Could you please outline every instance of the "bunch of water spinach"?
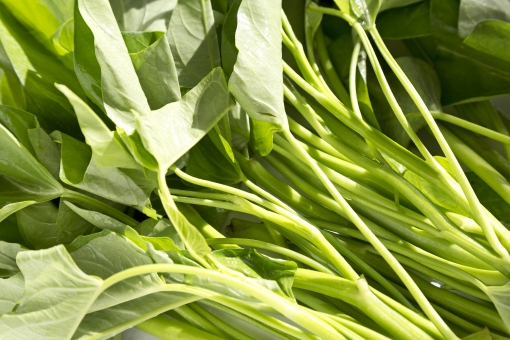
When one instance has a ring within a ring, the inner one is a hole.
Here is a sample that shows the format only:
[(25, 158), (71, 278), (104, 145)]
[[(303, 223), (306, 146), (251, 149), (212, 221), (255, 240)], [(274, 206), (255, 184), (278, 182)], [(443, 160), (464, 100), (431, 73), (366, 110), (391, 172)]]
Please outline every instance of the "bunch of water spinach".
[(120, 339), (122, 331), (135, 327), (162, 339), (510, 339), (510, 150), (509, 120), (487, 99), (510, 93), (510, 5), (505, 2), (466, 0), (279, 1), (269, 0), (75, 0), (0, 0), (0, 339)]

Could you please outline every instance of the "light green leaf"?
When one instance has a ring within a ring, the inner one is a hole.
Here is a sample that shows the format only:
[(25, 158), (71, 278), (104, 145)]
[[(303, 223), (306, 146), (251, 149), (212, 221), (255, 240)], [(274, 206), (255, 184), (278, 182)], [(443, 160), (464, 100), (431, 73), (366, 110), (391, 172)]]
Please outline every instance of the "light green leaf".
[(508, 331), (510, 331), (510, 283), (505, 284), (507, 285), (501, 286), (491, 286), (487, 287), (488, 294), (495, 306), (499, 314), (503, 320)]
[(214, 70), (197, 85), (177, 102), (169, 104), (147, 116), (138, 118), (139, 132), (146, 148), (156, 159), (160, 168), (165, 171), (181, 157), (209, 131), (233, 105), (232, 101), (228, 93), (225, 78), (220, 68)]
[(435, 204), (444, 208), (450, 211), (465, 215), (467, 214), (458, 204), (445, 193), (444, 188), (435, 185), (431, 183), (409, 170), (405, 170), (403, 177), (412, 184), (426, 196), (430, 200)]
[(59, 196), (64, 190), (60, 183), (56, 181), (46, 169), (39, 163), (35, 159), (25, 147), (21, 145), (9, 131), (0, 124), (0, 157), (3, 161), (0, 164), (0, 182), (2, 185), (2, 190), (0, 193), (0, 202), (31, 200), (48, 200)]
[(214, 259), (227, 267), (241, 273), (245, 276), (253, 278), (261, 278), (267, 280), (276, 281), (281, 290), (279, 293), (286, 297), (293, 299), (292, 286), (297, 266), (295, 262), (271, 258), (260, 253), (253, 249), (224, 249), (214, 251), (210, 254)]
[(0, 318), (3, 314), (11, 312), (14, 308), (19, 302), (23, 295), (24, 289), (24, 279), (22, 273), (18, 273), (7, 279), (0, 279)]
[(172, 12), (177, 2), (177, 0), (120, 0), (110, 0), (110, 4), (114, 13), (121, 31), (131, 32), (154, 31), (166, 31)]
[(0, 333), (6, 338), (47, 339), (66, 339), (70, 338), (101, 290), (102, 280), (85, 275), (76, 265), (63, 246), (57, 246), (49, 249), (37, 251), (25, 251), (18, 254), (17, 262), (25, 280), (25, 290), (20, 304), (16, 311), (5, 314), (0, 318)]
[(281, 24), (281, 0), (244, 0), (240, 5), (237, 17), (238, 21), (235, 37), (235, 41), (238, 51), (237, 60), (231, 77), (229, 81), (229, 89), (244, 110), (254, 119), (273, 122), (281, 126), (287, 125), (283, 99), (283, 80)]
[(86, 340), (92, 336), (96, 339), (106, 339), (127, 329), (167, 311), (189, 303), (199, 299), (182, 293), (156, 293), (145, 296), (95, 312), (90, 313), (85, 316), (73, 337), (75, 339)]
[(135, 118), (132, 110), (142, 115), (147, 114), (150, 110), (147, 100), (140, 84), (110, 5), (107, 0), (78, 0), (78, 7), (85, 22), (93, 33), (96, 57), (101, 69), (101, 83), (105, 110), (107, 114), (117, 126), (123, 129), (130, 136), (135, 129)]
[(137, 32), (135, 33), (123, 33), (123, 37), (127, 47), (136, 72), (140, 81), (141, 86), (147, 98), (151, 110), (156, 110), (172, 102), (179, 100), (181, 96), (178, 77), (171, 51), (166, 36), (163, 32)]
[(62, 85), (56, 85), (59, 90), (67, 97), (73, 106), (77, 116), (82, 131), (85, 136), (87, 143), (92, 149), (92, 154), (96, 164), (100, 167), (138, 168), (139, 166), (126, 149), (117, 133), (111, 131), (96, 113), (83, 101), (70, 90), (66, 87)]
[(220, 66), (220, 55), (218, 41), (214, 24), (214, 17), (211, 5), (211, 1), (201, 0), (178, 0), (177, 5), (174, 9), (171, 17), (167, 35), (177, 70), (180, 85), (189, 88), (193, 88), (216, 67)]
[[(99, 277), (105, 279), (114, 274), (126, 269), (134, 267), (153, 263), (152, 259), (146, 252), (124, 237), (108, 231), (103, 231), (102, 233), (78, 237), (74, 242), (69, 245), (70, 253), (77, 266), (87, 274)], [(160, 285), (164, 283), (157, 273), (142, 275), (130, 278), (122, 281), (103, 292), (89, 309), (89, 312), (97, 311), (155, 292)]]
[(280, 125), (274, 122), (263, 121), (251, 119), (250, 122), (251, 123), (250, 130), (250, 145), (256, 154), (260, 156), (265, 156), (269, 154), (272, 150), (273, 146), (273, 134), (282, 130)]

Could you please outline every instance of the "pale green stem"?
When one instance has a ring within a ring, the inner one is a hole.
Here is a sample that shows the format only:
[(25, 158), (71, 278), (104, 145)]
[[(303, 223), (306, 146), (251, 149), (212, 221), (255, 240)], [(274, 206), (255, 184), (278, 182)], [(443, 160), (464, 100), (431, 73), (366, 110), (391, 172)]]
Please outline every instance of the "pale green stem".
[(342, 196), (320, 168), (314, 159), (309, 156), (300, 145), (288, 129), (284, 129), (283, 132), (287, 139), (306, 160), (328, 191), (345, 212), (349, 218), (358, 228), (379, 253), (388, 263), (392, 267), (426, 314), (446, 338), (451, 339), (458, 339), (455, 335), (432, 307), (429, 302), (409, 275), (401, 265), (361, 219)]
[[(416, 105), (423, 116), (449, 162), (450, 165), (470, 206), (474, 219), (482, 228), (487, 239), (493, 248), (501, 257), (506, 262), (510, 263), (510, 256), (506, 248), (502, 245), (495, 232), (488, 217), (485, 213), (482, 206), (472, 188), (466, 176), (453, 152), (444, 137), (426, 105), (421, 98), (414, 87), (386, 47), (375, 26), (370, 32), (381, 53)], [(444, 184), (450, 184), (452, 189), (457, 189), (452, 180)], [(444, 179), (448, 179), (449, 176), (443, 168)], [(436, 165), (441, 169), (443, 167)], [(438, 163), (434, 160), (433, 162)]]
[(342, 339), (343, 337), (339, 336), (336, 330), (306, 310), (298, 308), (288, 300), (259, 285), (255, 284), (248, 278), (237, 276), (233, 277), (214, 271), (208, 270), (203, 268), (171, 264), (150, 264), (127, 269), (115, 274), (103, 281), (102, 287), (103, 291), (115, 284), (129, 278), (141, 275), (153, 273), (175, 273), (193, 275), (205, 277), (239, 290), (244, 292), (252, 296), (256, 299), (272, 307), (283, 315), (313, 332), (324, 339)]

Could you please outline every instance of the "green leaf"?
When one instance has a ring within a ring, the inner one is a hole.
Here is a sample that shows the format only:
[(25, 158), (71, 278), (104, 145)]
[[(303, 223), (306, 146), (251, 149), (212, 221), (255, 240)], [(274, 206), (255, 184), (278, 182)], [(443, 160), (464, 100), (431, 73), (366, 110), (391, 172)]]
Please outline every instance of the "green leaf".
[(35, 156), (41, 165), (43, 165), (46, 169), (55, 179), (59, 179), (60, 163), (60, 153), (57, 146), (49, 136), (42, 128), (38, 127), (36, 128), (28, 130), (28, 137), (32, 147), (34, 151)]
[[(510, 35), (510, 23), (497, 20), (487, 20), (482, 22), (481, 22), (476, 26), (471, 34), (464, 40), (464, 44), (477, 50), (494, 56), (500, 59), (510, 62), (510, 39), (508, 38)], [(509, 19), (510, 21), (510, 14)]]
[(0, 240), (11, 243), (17, 243), (21, 244), (26, 245), (18, 227), (17, 219), (15, 214), (14, 213), (0, 222)]
[(0, 317), (6, 313), (12, 312), (15, 307), (19, 302), (23, 296), (24, 288), (24, 279), (22, 273), (18, 273), (7, 279), (0, 279)]
[(115, 202), (140, 208), (149, 207), (150, 203), (148, 195), (125, 173), (114, 167), (99, 167), (91, 156), (92, 153), (89, 146), (62, 133), (56, 133), (52, 135), (61, 142), (61, 165), (60, 178), (65, 183)]
[(82, 131), (86, 139), (87, 144), (92, 148), (92, 154), (96, 164), (100, 167), (138, 168), (138, 165), (126, 149), (117, 133), (111, 131), (96, 113), (83, 101), (70, 90), (66, 87), (61, 85), (56, 85), (59, 90), (68, 98), (76, 113)]
[(380, 8), (380, 12), (390, 9), (398, 7), (402, 7), (414, 4), (422, 1), (424, 0), (383, 0)]
[(163, 218), (158, 220), (148, 219), (140, 223), (140, 225), (135, 229), (138, 229), (141, 235), (153, 238), (161, 237), (170, 238), (175, 246), (179, 249), (184, 250), (184, 244), (176, 230), (168, 219)]
[[(77, 266), (86, 274), (105, 279), (116, 273), (129, 268), (145, 265), (154, 263), (148, 254), (125, 237), (116, 234), (109, 231), (103, 231), (102, 233), (89, 235), (85, 237), (81, 236), (68, 246), (73, 250), (69, 253)], [(126, 279), (109, 288), (101, 294), (90, 308), (89, 312), (101, 310), (154, 292), (160, 285), (164, 283), (157, 273), (138, 276)]]
[(82, 93), (81, 88), (73, 72), (66, 67), (43, 46), (38, 43), (6, 10), (0, 9), (0, 40), (23, 89), (26, 98), (26, 109), (37, 116), (41, 126), (47, 130), (58, 129), (79, 137), (80, 133), (76, 118), (70, 106), (62, 95), (52, 86), (55, 82), (66, 84), (76, 93)]
[(36, 201), (22, 201), (20, 202), (19, 202), (7, 204), (0, 209), (0, 222), (4, 221), (7, 218), (11, 215), (22, 209), (31, 205), (39, 203)]
[(232, 149), (228, 143), (218, 131), (218, 128), (213, 128), (210, 132), (195, 145), (190, 151), (190, 156), (186, 170), (186, 174), (206, 180), (229, 185), (236, 184), (242, 180), (242, 174), (239, 165), (235, 159)]
[(101, 69), (98, 61), (96, 58), (94, 43), (94, 36), (91, 30), (87, 25), (82, 16), (79, 10), (78, 1), (75, 2), (74, 17), (74, 63), (76, 76), (86, 95), (93, 103), (104, 111), (101, 78)]
[(26, 148), (34, 155), (34, 151), (27, 132), (29, 129), (33, 129), (38, 127), (37, 120), (35, 116), (23, 110), (12, 107), (6, 106), (0, 106), (0, 123), (10, 131), (22, 145)]
[(375, 23), (377, 15), (380, 9), (382, 0), (349, 0), (350, 5), (350, 9), (353, 15), (358, 18), (358, 19), (363, 26), (367, 28), (371, 28)]
[(0, 124), (0, 157), (3, 161), (0, 164), (0, 182), (2, 185), (2, 190), (0, 193), (0, 202), (17, 202), (27, 200), (48, 200), (59, 196), (64, 190), (60, 183), (56, 181), (46, 169), (39, 163), (36, 160), (24, 146), (20, 144), (10, 132)]
[(235, 37), (237, 25), (237, 16), (241, 0), (234, 0), (231, 5), (225, 18), (222, 30), (221, 43), (221, 64), (224, 71), (228, 79), (230, 77), (234, 69), (235, 64), (237, 59), (238, 51), (235, 44)]
[(456, 212), (460, 214), (467, 214), (458, 204), (445, 193), (444, 189), (433, 184), (419, 176), (410, 170), (406, 170), (403, 176), (406, 180), (412, 184), (419, 190), (431, 201), (435, 204), (444, 208), (450, 211)]
[[(281, 24), (281, 1), (267, 0), (243, 0), (239, 8), (238, 15), (238, 23), (235, 35), (235, 43), (238, 50), (237, 58), (234, 69), (229, 81), (229, 89), (241, 106), (253, 119), (272, 122), (285, 127), (287, 123), (283, 100), (283, 80)], [(252, 46), (257, 46), (256, 50)]]
[(163, 0), (144, 0), (143, 2), (128, 0), (110, 0), (110, 3), (121, 31), (135, 32), (136, 31), (166, 31), (168, 23), (173, 10), (177, 2), (176, 0), (165, 1)]
[[(294, 296), (292, 292), (292, 286), (295, 273), (297, 266), (294, 262), (276, 259), (263, 255), (253, 249), (220, 249), (212, 252), (210, 256), (214, 258), (214, 260), (230, 269), (238, 272), (249, 278), (259, 279), (261, 284), (271, 288), (275, 292), (287, 298), (294, 300)], [(273, 286), (274, 282), (278, 285)], [(266, 283), (262, 283), (265, 279)]]
[(141, 86), (147, 98), (151, 110), (156, 110), (172, 102), (179, 100), (181, 96), (178, 77), (171, 51), (166, 36), (163, 32), (137, 32), (135, 33), (123, 33), (123, 37), (127, 47)]
[(84, 220), (67, 206), (68, 202), (61, 199), (58, 208), (51, 202), (46, 202), (34, 205), (17, 212), (18, 226), (26, 242), (34, 249), (42, 249), (51, 247), (57, 244), (68, 243), (87, 231), (92, 229), (92, 225)]
[(30, 0), (21, 2), (13, 0), (6, 0), (1, 2), (7, 7), (11, 14), (27, 28), (30, 33), (36, 37), (38, 41), (51, 51), (64, 59), (67, 63), (71, 62), (72, 58), (67, 50), (62, 47), (58, 40), (55, 41), (55, 37), (59, 32), (62, 26), (72, 18), (73, 14), (73, 1), (66, 0), (62, 1), (42, 0), (43, 1)]
[(510, 330), (510, 283), (505, 284), (507, 285), (501, 286), (491, 286), (487, 287), (488, 294), (494, 304), (506, 327)]
[(510, 223), (510, 205), (499, 195), (491, 188), (479, 177), (475, 173), (471, 172), (467, 172), (466, 175), (472, 187), (483, 206), (486, 208), (499, 220), (506, 223)]
[[(96, 57), (100, 67), (101, 75), (101, 85), (105, 110), (108, 116), (116, 125), (130, 135), (135, 131), (135, 117), (133, 111), (142, 115), (147, 114), (150, 110), (146, 97), (141, 87), (119, 28), (109, 3), (107, 0), (78, 0), (78, 6), (79, 12), (93, 34)], [(98, 67), (93, 67), (96, 72)]]
[(232, 101), (228, 93), (225, 78), (220, 68), (214, 70), (197, 85), (177, 102), (169, 104), (147, 116), (138, 118), (139, 132), (147, 149), (155, 158), (159, 164), (159, 168), (165, 171), (181, 157), (209, 131), (233, 105)]
[(211, 1), (201, 0), (178, 0), (170, 20), (167, 36), (175, 62), (180, 85), (187, 88), (193, 88), (216, 67), (220, 66), (220, 54), (217, 35), (214, 24), (214, 17), (211, 5)]
[(460, 1), (458, 23), (458, 32), (460, 37), (465, 38), (475, 30), (477, 25), (483, 21), (490, 19), (505, 21), (510, 21), (510, 5), (508, 2), (495, 0), (464, 0)]
[(8, 338), (66, 339), (70, 338), (101, 290), (102, 281), (85, 274), (78, 268), (62, 245), (49, 249), (37, 251), (25, 251), (18, 254), (17, 262), (25, 280), (25, 290), (20, 304), (14, 312), (4, 314), (0, 319), (0, 334)]
[(251, 119), (250, 122), (251, 123), (250, 130), (250, 145), (256, 154), (260, 156), (265, 156), (269, 154), (272, 150), (273, 146), (273, 134), (282, 130), (281, 126), (274, 122), (255, 120)]
[(194, 301), (198, 298), (182, 293), (156, 293), (145, 296), (95, 312), (87, 314), (74, 334), (73, 339), (87, 339), (93, 336), (102, 339), (115, 335), (144, 321), (152, 318), (162, 313)]
[(423, 1), (409, 6), (392, 9), (379, 14), (376, 22), (378, 31), (383, 38), (388, 39), (405, 39), (430, 35), (432, 34), (430, 24), (429, 12), (430, 10), (430, 1)]
[[(430, 12), (431, 22), (431, 28), (434, 36), (438, 41), (439, 45), (429, 47), (419, 46), (421, 50), (433, 49), (434, 67), (441, 81), (442, 93), (442, 103), (445, 105), (478, 99), (482, 99), (510, 92), (510, 63), (487, 53), (474, 49), (463, 43), (463, 38), (459, 36), (459, 25), (466, 20), (460, 18), (459, 2), (455, 0), (431, 0), (431, 8)], [(488, 1), (489, 6), (495, 1)], [(481, 8), (485, 5), (480, 3)]]
[(13, 243), (3, 242), (5, 241), (0, 241), (0, 270), (4, 270), (14, 272), (19, 272), (19, 268), (16, 262), (16, 257), (18, 253), (25, 250), (21, 245)]

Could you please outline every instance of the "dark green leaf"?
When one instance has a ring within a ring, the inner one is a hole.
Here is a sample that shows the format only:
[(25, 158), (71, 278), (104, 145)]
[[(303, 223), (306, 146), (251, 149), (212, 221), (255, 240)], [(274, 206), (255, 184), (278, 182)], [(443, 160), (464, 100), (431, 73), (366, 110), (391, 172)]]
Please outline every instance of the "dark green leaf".
[(241, 0), (233, 1), (227, 14), (224, 22), (222, 30), (221, 45), (221, 62), (222, 66), (227, 78), (229, 78), (233, 72), (235, 63), (237, 58), (238, 51), (235, 44), (235, 36), (237, 25), (237, 16)]
[(16, 138), (19, 142), (33, 154), (34, 154), (33, 147), (28, 135), (28, 130), (38, 127), (37, 118), (36, 120), (35, 116), (27, 112), (13, 107), (5, 106), (0, 106), (0, 123), (6, 127)]
[(510, 223), (510, 205), (499, 195), (491, 188), (479, 177), (475, 173), (471, 172), (467, 172), (466, 175), (472, 187), (483, 206), (489, 210), (497, 219), (506, 223)]
[(0, 11), (0, 40), (11, 63), (14, 71), (23, 87), (26, 98), (26, 109), (37, 116), (42, 127), (49, 131), (57, 129), (76, 136), (80, 135), (79, 129), (75, 115), (63, 96), (56, 90), (53, 84), (56, 82), (64, 84), (73, 89), (74, 93), (82, 93), (81, 88), (74, 74), (46, 49), (35, 40), (3, 7)]
[(471, 34), (464, 40), (464, 44), (479, 51), (481, 51), (494, 56), (500, 59), (510, 62), (510, 23), (497, 20), (487, 20), (482, 22), (481, 22), (476, 26)]
[(35, 156), (41, 165), (43, 165), (46, 169), (55, 179), (59, 179), (60, 163), (60, 154), (57, 146), (49, 136), (42, 128), (38, 127), (36, 128), (28, 130), (28, 137), (31, 144), (33, 148)]
[(377, 29), (382, 37), (386, 39), (405, 39), (415, 37), (427, 36), (431, 34), (430, 21), (429, 15), (430, 5), (429, 1), (424, 1), (406, 7), (391, 9), (380, 14), (377, 18)]
[(0, 125), (0, 164), (0, 183), (2, 183), (2, 190), (0, 194), (0, 202), (5, 202), (12, 201), (17, 202), (25, 200), (45, 200), (54, 198), (59, 196), (64, 190), (60, 183), (55, 180), (51, 175), (30, 153), (25, 147), (21, 145), (7, 129)]
[(236, 162), (232, 149), (228, 143), (218, 131), (220, 129), (214, 128), (190, 150), (190, 156), (186, 171), (189, 175), (203, 179), (229, 185), (236, 184), (242, 180), (242, 176), (239, 164)]

